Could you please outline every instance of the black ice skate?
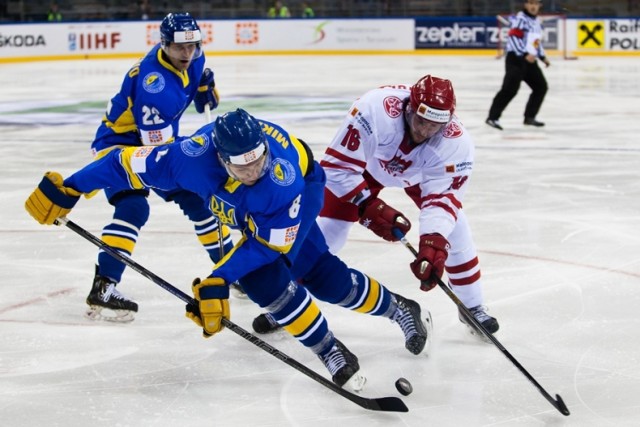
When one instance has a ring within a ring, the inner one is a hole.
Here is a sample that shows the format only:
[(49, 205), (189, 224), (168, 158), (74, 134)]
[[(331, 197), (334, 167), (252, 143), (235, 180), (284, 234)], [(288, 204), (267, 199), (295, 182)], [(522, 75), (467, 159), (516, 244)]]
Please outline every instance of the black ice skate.
[(432, 320), (430, 312), (426, 309), (426, 317), (424, 322), (421, 317), (421, 310), (420, 306), (416, 301), (404, 298), (403, 296), (397, 294), (393, 294), (398, 307), (391, 320), (399, 325), (405, 336), (405, 347), (412, 353), (418, 355), (424, 351), (427, 356), (431, 340), (432, 332)]
[(270, 333), (275, 332), (281, 329), (281, 326), (278, 324), (270, 313), (262, 313), (256, 317), (253, 321), (252, 326), (254, 331), (259, 334), (266, 334)]
[(360, 368), (357, 357), (346, 348), (339, 340), (335, 339), (335, 344), (325, 355), (317, 355), (332, 375), (333, 382), (339, 386), (352, 391), (357, 392), (361, 391), (367, 379), (358, 372)]
[[(492, 334), (496, 333), (499, 329), (499, 325), (497, 320), (486, 313), (487, 309), (483, 305), (479, 305), (468, 309), (474, 317), (486, 330)], [(471, 322), (466, 319), (462, 311), (459, 308), (459, 320), (468, 327), (471, 334), (477, 336), (481, 339), (487, 342), (491, 341)]]
[(85, 313), (86, 317), (93, 320), (104, 320), (118, 322), (131, 322), (134, 318), (135, 313), (138, 311), (138, 305), (133, 301), (128, 299), (116, 290), (116, 283), (110, 279), (97, 274), (97, 267), (96, 272), (91, 290), (86, 300), (89, 307)]

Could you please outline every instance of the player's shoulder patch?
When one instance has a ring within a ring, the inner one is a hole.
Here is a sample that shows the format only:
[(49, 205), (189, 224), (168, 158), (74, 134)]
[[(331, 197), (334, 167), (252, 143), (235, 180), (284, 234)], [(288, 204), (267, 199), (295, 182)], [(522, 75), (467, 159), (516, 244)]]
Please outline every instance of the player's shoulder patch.
[(279, 158), (274, 158), (271, 164), (270, 171), (270, 177), (277, 185), (284, 186), (288, 186), (293, 183), (296, 177), (296, 172), (294, 166), (290, 162), (285, 159)]
[(180, 142), (180, 146), (183, 153), (191, 157), (196, 157), (202, 154), (206, 151), (209, 146), (210, 142), (209, 138), (207, 134), (198, 134), (188, 138), (184, 139)]
[(389, 117), (394, 118), (399, 117), (402, 113), (402, 107), (403, 101), (399, 97), (395, 96), (387, 96), (382, 100), (384, 110)]
[(457, 122), (451, 121), (444, 130), (443, 133), (443, 137), (448, 138), (457, 138), (463, 135), (463, 131), (462, 129)]
[(144, 90), (150, 93), (157, 93), (161, 92), (164, 88), (166, 83), (165, 84), (165, 79), (163, 75), (159, 72), (153, 71), (144, 76), (142, 84)]

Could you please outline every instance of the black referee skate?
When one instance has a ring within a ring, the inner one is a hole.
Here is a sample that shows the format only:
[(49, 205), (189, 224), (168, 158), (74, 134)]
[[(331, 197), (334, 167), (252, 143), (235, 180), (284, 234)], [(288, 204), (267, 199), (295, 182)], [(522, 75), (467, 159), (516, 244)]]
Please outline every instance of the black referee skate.
[(278, 331), (282, 328), (275, 320), (271, 314), (267, 312), (259, 315), (253, 320), (252, 325), (254, 331), (259, 334), (266, 334)]
[(91, 290), (85, 302), (90, 306), (85, 313), (86, 317), (93, 320), (104, 320), (118, 322), (129, 322), (134, 320), (134, 316), (138, 309), (138, 304), (127, 298), (116, 290), (116, 282), (106, 277), (98, 275), (96, 266), (96, 272)]
[(323, 355), (317, 355), (329, 371), (335, 384), (341, 387), (347, 388), (356, 392), (362, 390), (367, 379), (358, 372), (360, 368), (357, 357), (346, 348), (339, 340), (335, 339), (335, 343), (331, 349)]
[[(474, 317), (486, 330), (492, 334), (496, 333), (499, 329), (499, 324), (497, 320), (486, 313), (487, 309), (482, 304), (468, 309)], [(490, 341), (485, 336), (472, 322), (467, 320), (463, 312), (459, 308), (459, 320), (468, 327), (471, 334), (475, 335), (484, 340), (485, 341)]]
[(544, 127), (545, 125), (545, 123), (539, 121), (534, 118), (525, 118), (523, 124), (525, 125), (537, 127)]
[(499, 130), (503, 130), (503, 128), (500, 123), (499, 120), (489, 119), (489, 118), (484, 122), (488, 125), (494, 128)]
[(420, 306), (416, 301), (408, 299), (398, 294), (393, 294), (397, 304), (397, 308), (391, 319), (394, 322), (398, 323), (405, 336), (405, 348), (415, 355), (421, 354), (426, 348), (425, 354), (427, 354), (432, 332), (432, 320), (430, 312), (427, 310), (425, 321), (421, 319), (421, 310)]

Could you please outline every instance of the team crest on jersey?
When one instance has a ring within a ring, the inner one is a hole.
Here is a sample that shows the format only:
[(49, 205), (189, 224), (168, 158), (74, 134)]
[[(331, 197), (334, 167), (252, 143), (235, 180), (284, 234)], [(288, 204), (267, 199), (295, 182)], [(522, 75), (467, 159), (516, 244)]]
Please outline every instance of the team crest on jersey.
[(403, 103), (401, 99), (395, 96), (389, 96), (383, 99), (383, 106), (385, 111), (389, 117), (394, 118), (399, 117), (402, 113), (402, 105)]
[(182, 140), (180, 143), (181, 149), (185, 155), (192, 157), (195, 157), (200, 155), (206, 151), (209, 145), (209, 137), (205, 134), (198, 134), (200, 135), (195, 135), (190, 138)]
[(210, 209), (214, 215), (222, 223), (233, 227), (237, 225), (237, 221), (235, 217), (235, 213), (236, 209), (234, 205), (229, 204), (223, 200), (215, 196), (212, 196), (210, 202)]
[(382, 168), (392, 176), (396, 176), (401, 174), (411, 166), (412, 161), (408, 160), (404, 160), (404, 159), (398, 156), (394, 156), (391, 160), (387, 161), (380, 161)]
[(443, 132), (443, 137), (448, 138), (456, 138), (462, 136), (463, 132), (460, 126), (455, 122), (449, 122), (449, 123)]
[(271, 162), (270, 172), (270, 176), (273, 181), (277, 184), (281, 186), (287, 186), (294, 182), (296, 174), (294, 168), (292, 164), (286, 160), (281, 158), (276, 158)]
[(165, 80), (161, 73), (155, 72), (151, 72), (144, 77), (143, 82), (143, 89), (150, 93), (156, 93), (160, 92), (164, 89), (165, 85)]

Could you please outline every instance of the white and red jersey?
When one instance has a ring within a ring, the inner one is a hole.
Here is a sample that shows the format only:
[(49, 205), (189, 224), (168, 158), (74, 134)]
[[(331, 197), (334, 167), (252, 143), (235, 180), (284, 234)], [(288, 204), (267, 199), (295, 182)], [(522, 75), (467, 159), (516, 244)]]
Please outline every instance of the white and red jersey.
[(327, 189), (343, 202), (349, 201), (369, 186), (363, 175), (369, 174), (383, 187), (404, 187), (420, 208), (420, 223), (419, 234), (439, 233), (447, 238), (454, 229), (467, 185), (467, 180), (473, 169), (474, 147), (472, 139), (456, 116), (434, 136), (419, 145), (412, 144), (406, 126), (403, 106), (410, 94), (410, 85), (394, 85), (371, 90), (353, 103), (346, 118), (327, 150), (322, 163), (327, 175)]

